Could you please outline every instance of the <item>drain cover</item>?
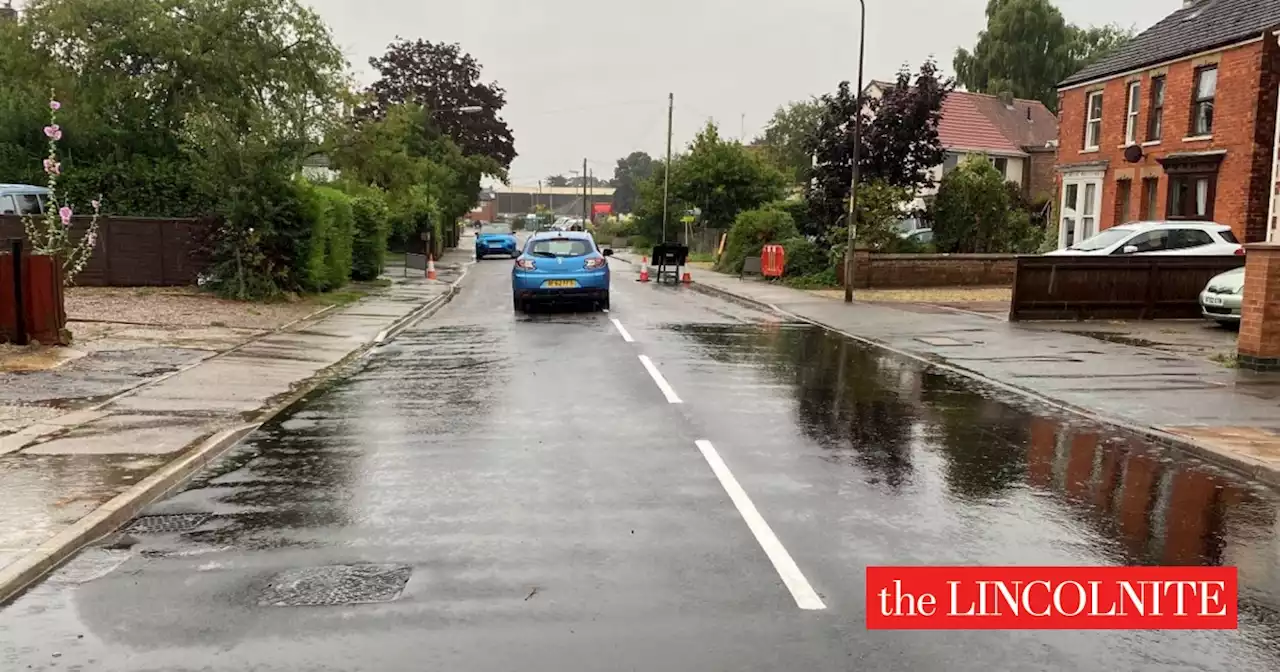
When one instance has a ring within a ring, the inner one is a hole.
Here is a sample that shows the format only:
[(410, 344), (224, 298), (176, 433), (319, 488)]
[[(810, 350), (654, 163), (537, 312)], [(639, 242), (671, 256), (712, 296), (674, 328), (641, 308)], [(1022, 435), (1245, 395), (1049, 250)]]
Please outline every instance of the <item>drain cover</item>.
[(187, 532), (193, 530), (210, 518), (211, 514), (203, 513), (187, 513), (183, 514), (167, 514), (142, 516), (135, 518), (125, 531), (137, 534), (166, 534)]
[(327, 566), (289, 570), (275, 576), (260, 598), (259, 606), (333, 606), (390, 602), (399, 597), (412, 572), (410, 566), (389, 564), (358, 564)]

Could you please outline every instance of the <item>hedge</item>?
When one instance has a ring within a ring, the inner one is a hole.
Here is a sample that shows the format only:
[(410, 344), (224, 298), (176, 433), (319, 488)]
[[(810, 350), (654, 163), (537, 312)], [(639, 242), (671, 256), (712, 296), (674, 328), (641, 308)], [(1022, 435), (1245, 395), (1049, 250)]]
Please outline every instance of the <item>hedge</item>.
[(352, 197), (351, 202), (354, 219), (354, 229), (351, 277), (355, 280), (366, 281), (376, 279), (384, 268), (388, 237), (390, 228), (389, 211), (385, 198), (380, 191), (372, 191)]
[(354, 218), (351, 198), (339, 190), (329, 187), (320, 187), (316, 189), (325, 203), (325, 215), (328, 220), (325, 227), (324, 263), (325, 275), (324, 292), (344, 287), (350, 281), (353, 264), (353, 250)]

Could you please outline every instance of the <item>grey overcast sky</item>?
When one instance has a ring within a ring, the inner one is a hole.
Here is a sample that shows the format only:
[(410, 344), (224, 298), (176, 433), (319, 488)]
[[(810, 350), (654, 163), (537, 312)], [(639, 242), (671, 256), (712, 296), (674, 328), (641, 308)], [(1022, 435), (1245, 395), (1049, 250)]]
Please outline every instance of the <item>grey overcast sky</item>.
[[(716, 119), (723, 135), (754, 137), (780, 104), (831, 91), (843, 79), (856, 80), (857, 0), (653, 0), (623, 3), (594, 0), (474, 0), (469, 2), (405, 0), (309, 0), (331, 26), (362, 84), (372, 77), (367, 62), (397, 36), (459, 43), (484, 65), (484, 79), (498, 81), (508, 92), (503, 115), (514, 131), (518, 156), (510, 172), (513, 184), (529, 185), (548, 175), (580, 169), (584, 156), (595, 173), (608, 178), (617, 159), (636, 149), (658, 156), (665, 150), (666, 94), (675, 93), (674, 147), (682, 147), (709, 117)], [(971, 46), (985, 23), (985, 0), (868, 0), (866, 79), (891, 77), (904, 62), (914, 67), (932, 54), (948, 72), (956, 47)], [(1180, 0), (1057, 0), (1067, 20), (1082, 25), (1116, 23), (1144, 29), (1182, 5)]]

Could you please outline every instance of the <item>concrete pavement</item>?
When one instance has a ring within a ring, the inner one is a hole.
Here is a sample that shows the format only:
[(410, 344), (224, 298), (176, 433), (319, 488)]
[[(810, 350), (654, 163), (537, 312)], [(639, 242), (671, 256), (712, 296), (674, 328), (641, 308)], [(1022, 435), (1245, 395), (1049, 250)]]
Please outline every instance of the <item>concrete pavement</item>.
[[(335, 380), (267, 424), (172, 496), (141, 513), (124, 543), (93, 546), (0, 612), (0, 669), (125, 671), (460, 670), (900, 670), (904, 671), (1274, 669), (1280, 665), (1273, 624), (1280, 593), (1274, 560), (1279, 506), (1270, 489), (1147, 443), (1139, 437), (998, 392), (810, 324), (680, 288), (640, 285), (616, 263), (612, 313), (511, 313), (507, 262), (486, 260), (473, 267), (456, 301), (365, 358), (350, 378)], [(864, 629), (863, 571), (868, 564), (1233, 564), (1241, 573), (1240, 630), (1218, 632), (870, 632)]]
[(0, 438), (0, 492), (5, 493), (5, 506), (0, 509), (0, 601), (88, 542), (105, 533), (190, 472), (164, 468), (196, 454), (206, 461), (249, 430), (288, 404), (346, 361), (448, 298), (463, 273), (470, 251), (448, 254), (441, 264), (441, 281), (398, 277), (389, 288), (349, 306), (265, 336), (134, 389), (94, 407), (67, 414)]
[[(1030, 394), (1042, 403), (1052, 403), (1147, 434), (1150, 438), (1190, 450), (1200, 457), (1280, 486), (1280, 376), (1230, 369), (1212, 362), (1173, 356), (1164, 352), (1067, 333), (1038, 329), (926, 305), (897, 307), (856, 303), (852, 306), (777, 284), (748, 280), (696, 268), (690, 270), (696, 286), (725, 297), (776, 310), (971, 376), (991, 385)], [(623, 254), (620, 259), (635, 262), (634, 255)]]

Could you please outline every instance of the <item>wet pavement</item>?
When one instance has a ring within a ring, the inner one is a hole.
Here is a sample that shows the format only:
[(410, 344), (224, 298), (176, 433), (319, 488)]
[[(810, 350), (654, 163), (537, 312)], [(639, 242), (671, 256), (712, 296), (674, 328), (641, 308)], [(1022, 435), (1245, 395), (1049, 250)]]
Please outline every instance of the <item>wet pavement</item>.
[[(1275, 492), (1106, 427), (1062, 415), (806, 324), (793, 323), (684, 289), (634, 284), (628, 267), (617, 263), (612, 314), (511, 314), (507, 262), (476, 264), (454, 303), (371, 354), (353, 376), (311, 394), (173, 496), (155, 505), (113, 548), (92, 548), (0, 612), (0, 670), (173, 670), (1205, 670), (1280, 669), (1280, 526)], [(1240, 569), (1240, 629), (1232, 632), (869, 632), (864, 629), (864, 569), (868, 564), (1231, 564)], [(827, 607), (800, 610), (694, 441), (709, 441)], [(644, 355), (681, 402), (672, 403), (638, 358)]]

